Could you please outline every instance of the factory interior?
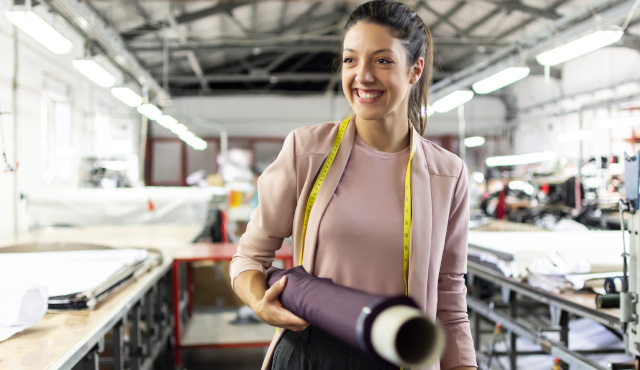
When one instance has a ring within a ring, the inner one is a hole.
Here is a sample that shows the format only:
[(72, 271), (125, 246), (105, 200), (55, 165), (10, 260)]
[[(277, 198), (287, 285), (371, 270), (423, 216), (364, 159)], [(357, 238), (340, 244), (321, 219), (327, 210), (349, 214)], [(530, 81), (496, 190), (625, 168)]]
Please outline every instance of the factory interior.
[[(433, 71), (428, 75), (428, 58), (419, 57), (409, 78), (394, 61), (358, 62), (366, 47), (389, 44), (407, 51), (411, 47), (397, 30), (376, 21), (349, 21), (368, 2), (355, 0), (0, 0), (0, 161), (0, 369), (205, 370), (281, 369), (288, 338), (322, 329), (377, 365), (406, 369), (615, 370), (640, 368), (640, 93), (640, 0), (399, 0), (422, 19), (434, 43), (421, 51), (433, 55)], [(368, 140), (381, 122), (387, 124), (407, 103), (417, 108), (417, 121), (427, 122), (423, 133), (410, 118), (397, 151), (381, 150)], [(312, 325), (298, 333), (275, 319), (249, 295), (249, 277), (261, 280), (260, 298)], [(370, 113), (393, 98), (402, 104), (376, 121)], [(422, 104), (407, 98), (424, 79), (429, 93)], [(400, 324), (385, 326), (391, 307), (410, 316)], [(338, 365), (301, 366), (290, 361), (287, 369), (341, 369)], [(388, 165), (401, 161), (397, 177), (387, 176)], [(399, 190), (372, 196), (387, 183)], [(337, 205), (352, 184), (348, 207)], [(384, 243), (393, 228), (395, 249)], [(392, 94), (401, 87), (409, 90), (404, 98)], [(393, 299), (385, 284), (399, 286)], [(347, 357), (346, 352), (330, 351), (328, 357)], [(396, 58), (412, 63), (402, 51)]]

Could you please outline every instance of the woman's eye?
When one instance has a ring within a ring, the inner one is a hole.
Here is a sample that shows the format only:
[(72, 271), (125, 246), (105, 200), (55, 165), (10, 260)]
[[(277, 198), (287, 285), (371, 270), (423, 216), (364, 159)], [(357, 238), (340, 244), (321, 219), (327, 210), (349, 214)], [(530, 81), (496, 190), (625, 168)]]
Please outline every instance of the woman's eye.
[(377, 63), (384, 64), (389, 64), (393, 62), (387, 59), (379, 59), (378, 58)]
[(345, 57), (344, 59), (343, 57), (343, 63), (349, 63), (353, 62), (353, 59), (349, 57)]

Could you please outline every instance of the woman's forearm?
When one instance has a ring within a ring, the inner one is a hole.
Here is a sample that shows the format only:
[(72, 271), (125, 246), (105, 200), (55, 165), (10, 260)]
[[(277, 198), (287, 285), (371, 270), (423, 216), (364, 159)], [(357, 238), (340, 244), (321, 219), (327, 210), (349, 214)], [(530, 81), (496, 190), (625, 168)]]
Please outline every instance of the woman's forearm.
[(235, 280), (234, 285), (235, 291), (242, 301), (254, 310), (257, 303), (263, 299), (263, 298), (267, 289), (266, 277), (263, 272), (252, 270), (242, 272)]

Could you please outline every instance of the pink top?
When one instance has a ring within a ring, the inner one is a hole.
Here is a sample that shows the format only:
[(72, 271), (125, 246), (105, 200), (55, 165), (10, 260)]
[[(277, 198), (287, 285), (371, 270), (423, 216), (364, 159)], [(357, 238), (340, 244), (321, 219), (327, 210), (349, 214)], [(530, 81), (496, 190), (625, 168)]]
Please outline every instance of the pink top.
[(392, 295), (404, 295), (403, 262), (403, 216), (404, 178), (410, 151), (409, 147), (397, 153), (389, 153), (376, 150), (356, 136), (353, 149), (334, 195), (328, 205), (320, 223), (314, 270), (319, 277), (331, 278), (334, 283), (362, 290), (373, 294)]

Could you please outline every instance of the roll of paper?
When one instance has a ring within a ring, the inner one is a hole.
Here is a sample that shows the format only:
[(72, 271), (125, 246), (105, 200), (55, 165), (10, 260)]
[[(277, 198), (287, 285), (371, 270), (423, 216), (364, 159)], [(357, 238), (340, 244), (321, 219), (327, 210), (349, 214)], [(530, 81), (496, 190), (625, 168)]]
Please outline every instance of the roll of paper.
[(309, 275), (301, 265), (288, 270), (283, 270), (271, 267), (267, 272), (268, 285), (271, 286), (287, 275), (287, 284), (280, 297), (283, 306), (312, 325), (319, 327), (350, 345), (363, 351), (382, 361), (403, 367), (424, 367), (438, 360), (444, 345), (444, 335), (441, 327), (422, 312), (411, 298), (404, 296), (391, 297), (371, 294), (354, 289), (334, 284), (331, 279), (319, 278)]
[(40, 320), (46, 312), (48, 304), (48, 292), (46, 286), (29, 282), (15, 281), (0, 279), (8, 282), (0, 283), (0, 341), (6, 340), (13, 335), (31, 326)]

